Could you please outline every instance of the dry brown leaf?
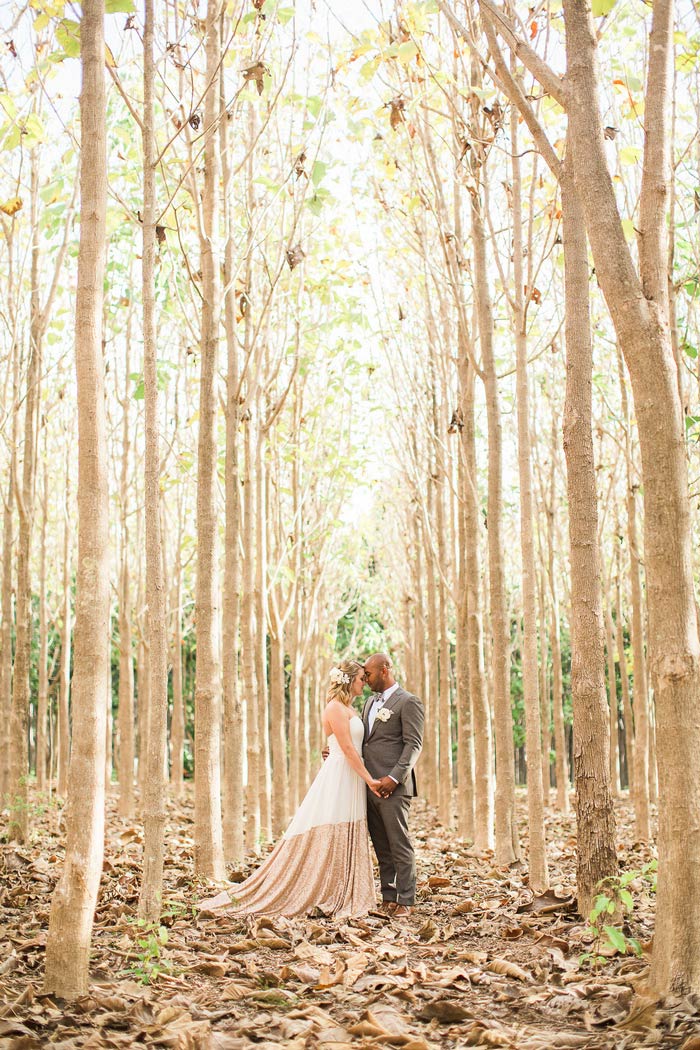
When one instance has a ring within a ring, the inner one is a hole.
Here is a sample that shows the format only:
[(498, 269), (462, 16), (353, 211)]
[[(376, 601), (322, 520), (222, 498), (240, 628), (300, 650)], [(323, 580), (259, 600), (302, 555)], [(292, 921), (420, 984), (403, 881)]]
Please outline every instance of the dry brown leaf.
[(436, 941), (440, 936), (440, 932), (439, 928), (435, 922), (429, 918), (425, 922), (418, 932), (418, 936), (420, 940), (428, 943), (432, 941)]
[(658, 1019), (658, 1009), (659, 1002), (656, 998), (643, 996), (635, 996), (631, 1003), (628, 1015), (615, 1026), (620, 1029), (628, 1029), (638, 1031), (656, 1028)]
[(418, 1012), (417, 1016), (422, 1020), (430, 1021), (434, 1019), (443, 1024), (451, 1024), (459, 1022), (473, 1016), (473, 1013), (468, 1010), (457, 1001), (444, 999), (438, 999), (428, 1003)]
[(428, 886), (433, 888), (440, 887), (445, 887), (451, 885), (451, 879), (446, 877), (438, 876), (430, 876), (428, 880)]
[(339, 984), (343, 982), (345, 971), (345, 965), (342, 959), (337, 959), (332, 971), (328, 966), (324, 967), (321, 971), (315, 986), (316, 990), (323, 990)]
[(306, 941), (303, 941), (294, 948), (294, 956), (299, 959), (313, 961), (323, 966), (329, 966), (333, 964), (335, 960), (335, 956), (327, 949), (313, 945)]
[(349, 955), (344, 961), (346, 969), (341, 982), (347, 987), (351, 987), (366, 970), (370, 960), (369, 954), (363, 952), (359, 952)]
[(474, 900), (468, 899), (455, 906), (455, 907), (452, 911), (452, 915), (461, 915), (470, 913), (474, 911), (476, 906)]
[(486, 969), (491, 972), (527, 982), (531, 980), (531, 975), (519, 966), (511, 961), (497, 958), (487, 962)]

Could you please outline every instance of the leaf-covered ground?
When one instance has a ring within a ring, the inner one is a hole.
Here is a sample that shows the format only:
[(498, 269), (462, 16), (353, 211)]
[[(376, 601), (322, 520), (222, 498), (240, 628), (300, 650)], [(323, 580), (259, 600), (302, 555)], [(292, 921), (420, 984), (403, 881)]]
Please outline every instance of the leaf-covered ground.
[[(419, 902), (411, 918), (393, 922), (376, 913), (361, 921), (196, 918), (196, 901), (211, 890), (192, 878), (192, 801), (171, 805), (166, 839), (169, 851), (162, 929), (146, 930), (136, 922), (141, 840), (140, 826), (117, 819), (110, 798), (104, 874), (93, 941), (91, 992), (70, 1005), (42, 994), (43, 960), (51, 894), (62, 857), (60, 810), (51, 805), (36, 813), (36, 840), (29, 846), (0, 845), (0, 1047), (9, 1050), (150, 1046), (194, 1050), (236, 1050), (277, 1046), (331, 1050), (394, 1047), (416, 1050), (472, 1046), (538, 1050), (585, 1047), (624, 1050), (647, 1046), (700, 1050), (700, 1000), (654, 1001), (645, 983), (653, 921), (653, 902), (643, 879), (630, 884), (636, 908), (621, 928), (646, 948), (641, 958), (599, 945), (597, 970), (579, 962), (581, 955), (597, 948), (572, 906), (575, 859), (574, 821), (550, 813), (548, 825), (552, 891), (536, 900), (528, 888), (526, 868), (498, 870), (489, 856), (476, 857), (454, 834), (439, 829), (429, 809), (418, 800), (412, 812), (418, 859)], [(628, 804), (622, 801), (618, 811), (621, 869), (636, 870), (651, 858), (648, 850), (634, 843)], [(527, 846), (524, 805), (521, 832)]]

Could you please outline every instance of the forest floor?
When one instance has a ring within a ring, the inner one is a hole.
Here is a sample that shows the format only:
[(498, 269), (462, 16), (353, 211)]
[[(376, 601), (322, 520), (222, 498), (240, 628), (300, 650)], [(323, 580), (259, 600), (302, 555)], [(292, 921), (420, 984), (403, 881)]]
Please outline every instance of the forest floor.
[[(573, 908), (575, 860), (574, 818), (548, 813), (551, 891), (533, 898), (524, 867), (496, 869), (491, 856), (475, 856), (453, 833), (441, 830), (427, 806), (418, 799), (411, 814), (417, 849), (419, 900), (412, 916), (396, 922), (374, 913), (361, 921), (197, 918), (197, 901), (211, 889), (193, 878), (192, 800), (169, 804), (165, 904), (161, 928), (145, 929), (136, 919), (142, 833), (139, 825), (116, 817), (114, 797), (110, 798), (104, 870), (94, 932), (89, 995), (69, 1004), (42, 993), (43, 965), (51, 894), (62, 860), (60, 809), (34, 796), (34, 840), (25, 847), (0, 843), (0, 1049), (31, 1050), (44, 1047), (81, 1048), (169, 1047), (178, 1050), (243, 1050), (276, 1047), (340, 1050), (399, 1047), (409, 1050), (467, 1047), (499, 1047), (526, 1050), (673, 1048), (700, 1050), (700, 1000), (657, 1001), (645, 984), (653, 925), (653, 899), (647, 879), (639, 877), (629, 884), (635, 908), (618, 928), (641, 943), (642, 957), (617, 951), (606, 937), (595, 941)], [(620, 870), (640, 871), (651, 858), (650, 850), (634, 842), (629, 804), (625, 799), (617, 806)], [(518, 801), (524, 845), (528, 827), (524, 799)], [(237, 882), (257, 863), (251, 856), (249, 866), (231, 875)], [(580, 960), (587, 953), (599, 956), (595, 964)]]

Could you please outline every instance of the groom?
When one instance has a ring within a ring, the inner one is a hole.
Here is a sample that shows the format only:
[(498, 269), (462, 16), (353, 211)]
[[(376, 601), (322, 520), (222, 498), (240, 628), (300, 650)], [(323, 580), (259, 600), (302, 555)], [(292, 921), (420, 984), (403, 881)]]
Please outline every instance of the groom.
[(379, 862), (383, 912), (399, 917), (408, 916), (415, 901), (416, 873), (414, 850), (409, 834), (408, 819), (411, 798), (417, 794), (414, 766), (421, 752), (424, 722), (424, 708), (418, 698), (400, 687), (394, 678), (391, 660), (385, 653), (375, 653), (364, 663), (365, 679), (373, 693), (365, 703), (362, 715), (364, 726), (363, 760), (371, 775), (379, 780), (379, 797), (371, 791), (367, 791), (367, 816), (370, 835)]

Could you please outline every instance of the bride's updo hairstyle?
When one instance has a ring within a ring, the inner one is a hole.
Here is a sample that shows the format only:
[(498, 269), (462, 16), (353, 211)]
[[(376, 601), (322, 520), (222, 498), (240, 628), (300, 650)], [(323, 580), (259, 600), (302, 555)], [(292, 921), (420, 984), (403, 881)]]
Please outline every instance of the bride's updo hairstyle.
[(351, 684), (357, 674), (364, 670), (363, 665), (356, 660), (345, 660), (333, 666), (329, 672), (330, 684), (326, 697), (326, 701), (338, 700), (346, 706), (350, 706), (353, 698), (350, 690)]

